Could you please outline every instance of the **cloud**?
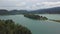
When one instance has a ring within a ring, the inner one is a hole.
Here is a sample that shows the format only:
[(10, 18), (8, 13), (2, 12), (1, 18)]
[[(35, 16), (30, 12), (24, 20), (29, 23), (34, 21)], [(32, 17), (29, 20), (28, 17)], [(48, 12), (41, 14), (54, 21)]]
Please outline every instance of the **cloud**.
[(25, 9), (29, 10), (27, 9), (31, 10), (29, 9), (34, 10), (44, 8), (54, 7), (58, 7), (59, 6), (60, 8), (60, 1), (58, 0), (47, 0), (49, 1), (45, 0), (0, 0), (0, 10), (1, 8), (5, 9), (3, 8), (10, 9)]
[(42, 2), (41, 4), (48, 7), (54, 7), (59, 6), (60, 8), (60, 2)]
[(20, 7), (21, 5), (21, 7), (26, 5), (26, 2), (20, 2), (22, 3), (18, 3), (15, 5)]

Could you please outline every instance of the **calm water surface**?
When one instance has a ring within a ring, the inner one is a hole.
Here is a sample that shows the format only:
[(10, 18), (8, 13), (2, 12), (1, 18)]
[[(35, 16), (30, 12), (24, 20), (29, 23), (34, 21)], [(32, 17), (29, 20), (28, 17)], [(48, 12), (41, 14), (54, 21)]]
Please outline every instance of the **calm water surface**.
[[(45, 20), (47, 21), (39, 20), (34, 20), (27, 18), (22, 15), (11, 15), (7, 16), (0, 16), (0, 19), (4, 20), (2, 19), (6, 20), (7, 19), (11, 19), (17, 23), (22, 25), (28, 28), (32, 31), (32, 34), (60, 34), (60, 23), (52, 21)], [(38, 15), (45, 16), (50, 19), (53, 19), (60, 20), (60, 14), (40, 14)]]

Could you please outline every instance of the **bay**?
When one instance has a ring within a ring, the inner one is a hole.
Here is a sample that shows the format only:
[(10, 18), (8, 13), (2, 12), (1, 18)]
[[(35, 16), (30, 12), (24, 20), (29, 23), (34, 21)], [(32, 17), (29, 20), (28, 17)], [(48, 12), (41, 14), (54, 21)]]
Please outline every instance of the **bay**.
[[(0, 16), (0, 19), (3, 20), (12, 19), (17, 25), (17, 23), (22, 25), (26, 27), (31, 30), (32, 34), (60, 34), (60, 23), (58, 22), (51, 21), (47, 20), (43, 21), (44, 20), (34, 20), (24, 17), (24, 15), (6, 15), (4, 16)], [(38, 15), (47, 17), (47, 18), (51, 19), (60, 20), (60, 14), (38, 14)]]

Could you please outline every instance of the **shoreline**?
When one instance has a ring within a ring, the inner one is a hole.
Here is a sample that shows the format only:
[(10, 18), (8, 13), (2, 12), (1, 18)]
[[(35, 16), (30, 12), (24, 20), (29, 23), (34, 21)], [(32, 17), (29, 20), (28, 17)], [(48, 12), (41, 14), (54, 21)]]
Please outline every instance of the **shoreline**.
[(60, 22), (60, 20), (54, 20), (50, 19), (50, 21), (59, 22)]

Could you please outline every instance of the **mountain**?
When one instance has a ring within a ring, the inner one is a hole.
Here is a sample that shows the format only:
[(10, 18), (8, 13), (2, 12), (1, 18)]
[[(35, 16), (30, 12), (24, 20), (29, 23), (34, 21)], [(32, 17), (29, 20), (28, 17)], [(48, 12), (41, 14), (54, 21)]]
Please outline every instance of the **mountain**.
[(13, 10), (9, 11), (4, 9), (0, 9), (0, 15), (14, 15), (19, 14), (23, 14), (30, 13), (26, 10)]
[(8, 13), (8, 10), (2, 9), (0, 9), (0, 15), (3, 15)]
[(9, 11), (5, 9), (0, 9), (0, 15), (11, 15), (22, 14), (60, 14), (60, 7), (56, 7), (52, 8), (42, 9), (32, 11), (22, 10), (11, 10)]
[(10, 13), (8, 14), (14, 14), (12, 15), (17, 14), (25, 14), (29, 12), (26, 10), (12, 10), (8, 12)]
[(53, 8), (41, 9), (33, 11), (29, 12), (31, 13), (38, 14), (60, 14), (60, 7), (55, 7)]

